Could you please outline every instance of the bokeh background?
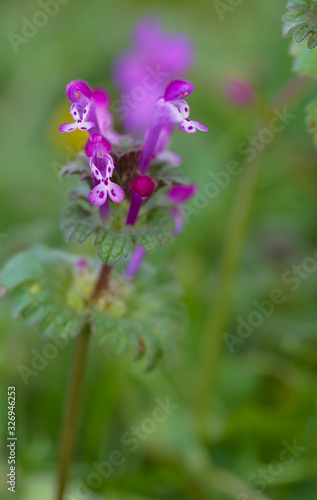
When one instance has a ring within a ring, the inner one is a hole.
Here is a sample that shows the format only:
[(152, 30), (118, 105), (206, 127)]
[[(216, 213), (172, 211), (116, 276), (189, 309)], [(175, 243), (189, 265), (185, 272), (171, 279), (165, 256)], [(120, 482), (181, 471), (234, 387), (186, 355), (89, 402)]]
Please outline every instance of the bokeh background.
[[(317, 198), (316, 151), (304, 125), (304, 105), (315, 94), (313, 86), (292, 110), (296, 116), (261, 159), (262, 173), (250, 217), (240, 273), (234, 285), (227, 332), (236, 334), (238, 315), (245, 319), (254, 309), (253, 301), (267, 299), (274, 288), (282, 288), (288, 298), (231, 354), (223, 340), (215, 369), (215, 383), (210, 391), (210, 411), (203, 443), (197, 444), (194, 431), (195, 380), (201, 366), (201, 343), (219, 288), (218, 271), (226, 237), (226, 232), (240, 176), (235, 177), (190, 220), (183, 232), (173, 243), (148, 258), (156, 265), (171, 268), (184, 289), (184, 300), (188, 308), (188, 324), (177, 366), (169, 372), (163, 366), (146, 375), (126, 357), (115, 361), (96, 345), (90, 347), (82, 417), (69, 498), (114, 499), (191, 499), (240, 500), (267, 499), (312, 500), (317, 496), (317, 423), (316, 404), (317, 270), (301, 281), (299, 289), (292, 293), (282, 280), (283, 273), (312, 256), (317, 245)], [(107, 88), (115, 99), (118, 95), (110, 74), (114, 58), (129, 47), (133, 26), (144, 15), (156, 15), (168, 32), (182, 31), (192, 38), (196, 51), (196, 62), (189, 76), (197, 88), (190, 100), (193, 117), (209, 125), (210, 133), (191, 136), (176, 132), (172, 148), (184, 158), (183, 170), (202, 190), (212, 172), (223, 170), (231, 159), (244, 164), (237, 147), (252, 133), (272, 98), (292, 76), (289, 41), (281, 38), (281, 21), (286, 1), (243, 0), (220, 19), (212, 1), (163, 0), (159, 3), (140, 0), (116, 2), (69, 0), (44, 27), (15, 53), (7, 36), (11, 32), (21, 35), (23, 18), (31, 20), (40, 7), (38, 2), (22, 0), (2, 1), (0, 7), (1, 44), (0, 105), (2, 120), (0, 157), (1, 167), (0, 200), (1, 264), (13, 254), (38, 241), (83, 255), (94, 255), (91, 242), (65, 244), (58, 223), (72, 181), (59, 179), (59, 168), (75, 154), (84, 136), (58, 133), (57, 128), (69, 114), (64, 92), (67, 82), (77, 77)], [(33, 349), (41, 353), (46, 343), (34, 330), (11, 320), (9, 304), (0, 302), (1, 323), (1, 437), (2, 450), (0, 496), (6, 499), (6, 386), (17, 386), (18, 462), (18, 491), (14, 498), (24, 500), (50, 500), (53, 495), (61, 415), (73, 350), (72, 342), (25, 386), (16, 368), (20, 363), (30, 367)], [(167, 397), (179, 407), (131, 454), (120, 442), (121, 435), (151, 416), (158, 398), (164, 401)], [(85, 482), (95, 463), (104, 461), (115, 448), (125, 454), (125, 463), (82, 498), (71, 492), (77, 479)], [(247, 78), (256, 88), (257, 98), (247, 107), (237, 108), (225, 95), (225, 84), (232, 75)], [(289, 464), (278, 465), (285, 440), (304, 447)]]

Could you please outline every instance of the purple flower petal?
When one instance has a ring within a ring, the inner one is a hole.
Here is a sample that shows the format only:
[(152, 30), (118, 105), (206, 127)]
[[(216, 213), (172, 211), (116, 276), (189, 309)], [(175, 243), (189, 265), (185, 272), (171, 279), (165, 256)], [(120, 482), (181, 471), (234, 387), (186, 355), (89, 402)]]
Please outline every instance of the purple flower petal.
[(198, 190), (197, 186), (193, 184), (187, 186), (177, 185), (172, 187), (169, 192), (167, 196), (168, 200), (173, 203), (177, 205), (185, 203), (193, 197), (194, 197)]
[(182, 99), (187, 96), (194, 91), (195, 87), (192, 83), (186, 80), (174, 80), (167, 86), (165, 91), (164, 98), (166, 101), (170, 101), (178, 99)]
[(90, 165), (91, 171), (92, 173), (97, 180), (102, 181), (103, 178), (98, 168), (93, 164)]
[(200, 122), (193, 120), (191, 121), (192, 123), (195, 127), (197, 129), (201, 131), (208, 132), (209, 130), (209, 128)]
[(132, 255), (129, 263), (126, 269), (125, 274), (125, 278), (128, 279), (133, 279), (137, 273), (139, 269), (140, 268), (146, 254), (146, 252), (142, 246), (137, 246), (139, 247), (136, 247)]
[(131, 189), (139, 195), (144, 200), (151, 196), (155, 189), (155, 184), (153, 180), (149, 177), (147, 176), (139, 176), (133, 181), (131, 185)]
[(62, 133), (68, 133), (73, 131), (77, 129), (77, 122), (72, 122), (74, 123), (66, 123), (59, 126), (59, 131)]
[(129, 52), (117, 59), (114, 68), (115, 79), (122, 92), (122, 111), (119, 115), (126, 131), (141, 134), (149, 124), (156, 100), (163, 95), (165, 87), (172, 79), (184, 75), (189, 70), (193, 60), (193, 48), (189, 38), (180, 34), (169, 35), (165, 33), (156, 19), (143, 19), (136, 28), (134, 38), (134, 44)]
[(96, 154), (103, 153), (107, 154), (111, 152), (112, 148), (112, 147), (108, 140), (100, 134), (96, 133), (95, 133), (90, 136), (85, 146), (85, 150), (86, 154), (89, 158)]
[(179, 128), (180, 130), (190, 134), (196, 133), (196, 129), (192, 121), (188, 119), (185, 119), (179, 126)]
[(89, 194), (88, 198), (91, 203), (97, 206), (100, 206), (104, 204), (106, 200), (107, 196), (107, 189), (105, 185), (101, 182), (101, 183), (94, 187), (94, 188)]
[(84, 270), (88, 267), (88, 263), (87, 259), (81, 258), (83, 259), (79, 259), (76, 263), (75, 266), (78, 273), (82, 274)]
[(153, 125), (155, 126), (160, 125), (161, 127), (165, 127), (169, 126), (174, 125), (181, 122), (184, 118), (179, 110), (172, 102), (166, 101), (161, 97), (156, 103), (153, 115)]
[(79, 121), (77, 125), (77, 128), (80, 130), (86, 131), (91, 129), (91, 128), (95, 127), (95, 123), (91, 121), (87, 122), (81, 122)]
[(95, 89), (92, 95), (92, 101), (94, 105), (94, 109), (98, 128), (101, 134), (106, 135), (112, 125), (113, 121), (112, 115), (109, 113), (110, 98), (106, 91), (102, 89)]
[(170, 209), (169, 214), (174, 218), (175, 232), (170, 233), (174, 236), (176, 236), (182, 232), (186, 218), (186, 214), (183, 208), (181, 207), (177, 207), (174, 209)]
[(109, 180), (109, 185), (108, 190), (109, 196), (113, 202), (117, 203), (121, 203), (123, 201), (124, 197), (124, 192), (122, 188), (118, 185), (117, 184), (110, 181)]
[(76, 102), (80, 100), (83, 96), (89, 99), (90, 99), (92, 94), (91, 90), (89, 86), (85, 81), (81, 80), (74, 80), (69, 83), (66, 88), (66, 94), (68, 98), (71, 102)]

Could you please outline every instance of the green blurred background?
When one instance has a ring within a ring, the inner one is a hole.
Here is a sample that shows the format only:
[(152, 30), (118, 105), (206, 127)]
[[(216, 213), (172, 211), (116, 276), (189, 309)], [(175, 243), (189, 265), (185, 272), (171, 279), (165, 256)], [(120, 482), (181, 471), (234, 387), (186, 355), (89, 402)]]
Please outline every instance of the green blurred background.
[[(238, 316), (245, 318), (254, 310), (253, 301), (267, 299), (274, 288), (284, 288), (288, 299), (231, 354), (224, 341), (217, 366), (215, 387), (210, 393), (211, 410), (203, 446), (197, 443), (193, 431), (194, 380), (199, 369), (202, 333), (218, 292), (217, 278), (227, 224), (240, 176), (236, 177), (189, 222), (184, 231), (173, 243), (149, 258), (155, 265), (172, 268), (183, 287), (189, 320), (178, 365), (170, 372), (161, 367), (146, 375), (127, 358), (114, 360), (94, 344), (90, 349), (83, 409), (71, 487), (78, 478), (84, 481), (93, 470), (92, 463), (105, 461), (113, 449), (121, 450), (126, 462), (84, 498), (70, 492), (70, 498), (123, 499), (237, 499), (312, 500), (317, 496), (316, 327), (317, 274), (313, 271), (294, 293), (282, 283), (283, 273), (313, 254), (317, 238), (317, 198), (316, 151), (304, 125), (304, 104), (314, 93), (314, 88), (294, 110), (296, 116), (263, 158), (261, 181), (255, 199), (239, 278), (235, 285), (228, 332), (235, 334)], [(211, 132), (188, 137), (176, 131), (172, 149), (184, 157), (183, 171), (203, 189), (211, 172), (222, 171), (230, 160), (243, 161), (237, 146), (252, 133), (263, 109), (292, 75), (288, 41), (281, 38), (281, 21), (286, 1), (244, 0), (220, 20), (212, 1), (164, 0), (159, 3), (139, 0), (115, 2), (71, 0), (15, 54), (7, 36), (10, 31), (20, 35), (24, 17), (30, 20), (40, 8), (37, 1), (2, 1), (0, 6), (1, 46), (0, 105), (2, 120), (0, 158), (1, 166), (0, 201), (1, 264), (12, 254), (38, 241), (80, 254), (93, 255), (92, 243), (65, 245), (59, 226), (60, 215), (72, 180), (59, 180), (59, 169), (82, 143), (82, 135), (60, 134), (56, 130), (69, 109), (63, 92), (67, 82), (78, 77), (107, 88), (115, 99), (117, 92), (111, 78), (111, 61), (129, 46), (132, 29), (141, 16), (156, 14), (167, 30), (187, 32), (196, 46), (196, 62), (189, 76), (197, 88), (190, 101), (195, 118), (209, 125)], [(6, 386), (17, 386), (18, 488), (15, 498), (23, 500), (50, 500), (53, 494), (61, 415), (72, 354), (72, 342), (25, 386), (16, 369), (21, 363), (30, 367), (33, 348), (41, 353), (46, 343), (34, 330), (11, 320), (8, 303), (1, 302), (1, 436), (6, 436)], [(132, 454), (120, 441), (122, 434), (152, 415), (157, 397), (165, 401), (166, 397), (179, 406)], [(224, 96), (224, 84), (229, 75), (243, 76), (251, 80), (259, 92), (256, 103), (238, 110)], [(281, 467), (277, 465), (284, 441), (294, 442), (305, 448), (293, 462)], [(0, 497), (6, 497), (7, 452), (3, 438)], [(268, 470), (261, 497), (247, 484)]]

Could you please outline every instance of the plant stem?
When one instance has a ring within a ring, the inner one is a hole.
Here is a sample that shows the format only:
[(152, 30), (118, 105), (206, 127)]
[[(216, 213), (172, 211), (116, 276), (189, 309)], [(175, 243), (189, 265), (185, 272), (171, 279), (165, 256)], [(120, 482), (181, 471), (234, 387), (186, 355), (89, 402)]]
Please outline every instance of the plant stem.
[(87, 348), (91, 332), (88, 323), (79, 334), (73, 363), (71, 379), (64, 420), (63, 428), (61, 438), (61, 448), (59, 465), (58, 480), (57, 500), (63, 500), (69, 474), (73, 453), (76, 433), (80, 401), (83, 385), (85, 363), (87, 355)]
[(94, 300), (98, 299), (100, 295), (103, 291), (107, 290), (109, 285), (109, 280), (112, 269), (112, 267), (106, 264), (103, 264), (97, 281), (95, 287), (95, 288), (92, 294), (91, 299)]
[[(219, 283), (216, 301), (207, 319), (202, 339), (202, 348), (195, 394), (195, 422), (196, 432), (201, 435), (205, 433), (209, 409), (210, 397), (213, 389), (223, 338), (231, 308), (232, 293), (239, 269), (245, 238), (252, 210), (252, 204), (260, 175), (263, 156), (271, 149), (267, 146), (263, 151), (258, 153), (255, 159), (244, 167), (237, 193), (230, 218), (226, 235), (224, 249), (220, 271)], [(272, 104), (272, 108), (280, 108), (288, 104), (301, 94), (311, 80), (303, 77), (296, 77), (284, 87)], [(271, 111), (260, 128), (267, 126), (272, 115)]]
[[(66, 488), (73, 456), (76, 433), (78, 421), (80, 403), (83, 386), (85, 368), (88, 350), (88, 345), (91, 334), (90, 324), (86, 324), (78, 336), (72, 369), (71, 377), (67, 402), (61, 437), (61, 447), (60, 454), (58, 475), (57, 500), (63, 500)], [(92, 300), (96, 300), (104, 290), (108, 288), (111, 269), (109, 265), (103, 264), (91, 298)]]

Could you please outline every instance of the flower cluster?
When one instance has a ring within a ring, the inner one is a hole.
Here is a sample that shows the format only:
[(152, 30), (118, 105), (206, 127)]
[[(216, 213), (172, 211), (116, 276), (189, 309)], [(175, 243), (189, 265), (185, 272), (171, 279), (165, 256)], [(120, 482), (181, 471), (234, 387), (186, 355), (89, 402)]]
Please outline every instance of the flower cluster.
[(123, 130), (128, 133), (143, 134), (149, 125), (156, 100), (162, 95), (167, 84), (172, 80), (186, 75), (192, 65), (194, 52), (191, 40), (185, 34), (166, 34), (156, 19), (143, 19), (136, 26), (130, 50), (117, 58), (113, 68), (114, 80), (122, 93), (117, 106), (118, 114), (121, 120)]
[[(74, 80), (67, 85), (66, 94), (71, 104), (69, 110), (75, 122), (62, 124), (58, 129), (63, 133), (68, 133), (78, 129), (88, 132), (89, 138), (84, 148), (91, 174), (91, 190), (87, 198), (94, 205), (100, 207), (100, 217), (104, 220), (110, 220), (110, 207), (109, 200), (120, 205), (125, 198), (129, 203), (125, 218), (125, 226), (133, 226), (137, 223), (141, 207), (165, 187), (169, 186), (170, 190), (165, 195), (165, 205), (174, 222), (175, 229), (171, 234), (176, 236), (182, 229), (185, 218), (185, 212), (181, 205), (194, 196), (197, 190), (196, 186), (174, 181), (168, 183), (152, 174), (151, 169), (152, 162), (166, 163), (175, 169), (181, 162), (180, 158), (169, 150), (168, 147), (174, 126), (178, 125), (180, 130), (193, 135), (197, 130), (209, 131), (205, 125), (190, 118), (190, 109), (186, 99), (194, 91), (194, 85), (189, 81), (182, 79), (174, 79), (168, 82), (152, 104), (148, 101), (146, 109), (147, 125), (142, 146), (138, 138), (139, 129), (136, 125), (135, 134), (131, 128), (132, 121), (130, 125), (130, 136), (125, 136), (114, 129), (114, 120), (110, 110), (110, 97), (104, 89), (92, 89), (84, 80)], [(186, 44), (184, 40), (176, 37), (166, 40), (154, 30), (153, 38), (144, 24), (139, 34), (139, 42), (143, 59), (144, 55), (144, 44), (161, 42), (164, 46), (164, 52), (171, 59), (171, 55), (168, 50), (170, 42), (176, 67), (186, 66)], [(122, 143), (128, 139), (131, 150), (125, 151), (126, 159), (124, 168), (119, 160)], [(122, 58), (119, 62), (121, 80), (125, 77)], [(139, 66), (138, 56), (134, 53), (132, 66)], [(136, 253), (139, 259), (143, 252), (137, 248)], [(132, 156), (132, 165), (126, 160)], [(172, 60), (168, 60), (171, 68), (173, 67)], [(131, 61), (126, 63), (131, 68)], [(146, 111), (143, 109), (143, 119)], [(121, 123), (121, 129), (126, 127)], [(183, 65), (179, 63), (183, 58)]]
[[(66, 93), (71, 103), (70, 112), (76, 122), (63, 124), (59, 128), (60, 132), (67, 133), (78, 129), (88, 131), (89, 137), (85, 147), (85, 151), (96, 187), (89, 194), (89, 201), (96, 206), (104, 205), (109, 197), (113, 202), (118, 203), (123, 201), (125, 193), (121, 187), (110, 180), (114, 172), (115, 167), (113, 158), (111, 154), (112, 144), (117, 144), (121, 136), (112, 129), (113, 120), (109, 110), (110, 100), (107, 93), (101, 89), (92, 90), (87, 83), (81, 80), (74, 80), (67, 86)], [(179, 129), (191, 135), (197, 130), (208, 131), (207, 127), (198, 121), (190, 120), (189, 115), (190, 108), (185, 99), (194, 89), (193, 83), (185, 80), (174, 80), (166, 88), (164, 95), (157, 100), (153, 111), (151, 123), (145, 135), (146, 138), (140, 159), (138, 169), (141, 175), (135, 179), (131, 186), (131, 204), (126, 224), (134, 224), (137, 218), (135, 206), (140, 207), (142, 202), (152, 195), (155, 189), (155, 183), (151, 178), (144, 175), (147, 171), (152, 160), (157, 154), (162, 152), (167, 144), (175, 124), (179, 124)], [(174, 198), (169, 196), (170, 201)]]

